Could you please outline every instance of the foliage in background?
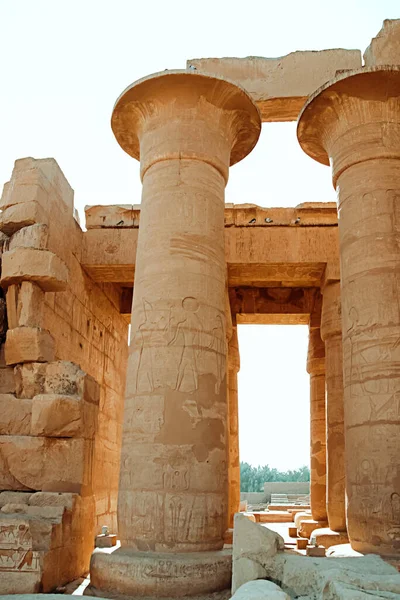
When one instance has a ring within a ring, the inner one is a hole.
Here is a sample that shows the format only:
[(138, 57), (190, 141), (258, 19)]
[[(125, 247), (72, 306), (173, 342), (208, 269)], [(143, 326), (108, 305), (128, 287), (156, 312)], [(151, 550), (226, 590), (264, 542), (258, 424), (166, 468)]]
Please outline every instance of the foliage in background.
[(306, 482), (310, 481), (310, 472), (309, 467), (303, 466), (295, 470), (289, 470), (285, 472), (281, 472), (274, 468), (270, 468), (268, 465), (255, 467), (251, 466), (248, 462), (240, 462), (241, 492), (263, 492), (263, 484), (267, 482)]

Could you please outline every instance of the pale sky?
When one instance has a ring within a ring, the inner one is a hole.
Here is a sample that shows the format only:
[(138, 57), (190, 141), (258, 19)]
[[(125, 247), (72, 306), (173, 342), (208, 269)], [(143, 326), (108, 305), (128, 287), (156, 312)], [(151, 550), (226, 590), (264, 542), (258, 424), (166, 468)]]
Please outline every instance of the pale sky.
[[(204, 0), (197, 2), (178, 0), (0, 0), (0, 183), (9, 180), (15, 158), (29, 157), (55, 157), (75, 191), (75, 203), (83, 221), (83, 207), (87, 204), (139, 203), (141, 190), (138, 164), (123, 152), (114, 139), (110, 126), (111, 111), (116, 98), (132, 82), (148, 74), (166, 69), (184, 68), (188, 58), (235, 56), (281, 56), (295, 50), (315, 50), (340, 47), (365, 49), (381, 27), (384, 18), (400, 18), (400, 0)], [(239, 386), (241, 459), (256, 465), (268, 463), (280, 469), (293, 468), (307, 463), (309, 454), (308, 377), (305, 371), (307, 327), (242, 326), (239, 331), (242, 367)], [(331, 201), (335, 199), (329, 169), (315, 163), (300, 150), (296, 140), (294, 123), (264, 125), (260, 141), (251, 155), (232, 169), (226, 195), (226, 202), (255, 203), (264, 206), (293, 206), (306, 201)]]

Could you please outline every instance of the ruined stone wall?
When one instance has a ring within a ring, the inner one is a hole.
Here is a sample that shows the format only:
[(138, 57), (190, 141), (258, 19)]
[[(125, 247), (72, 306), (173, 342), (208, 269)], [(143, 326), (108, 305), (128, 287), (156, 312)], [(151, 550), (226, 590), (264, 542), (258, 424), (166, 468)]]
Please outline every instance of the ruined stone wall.
[[(95, 535), (104, 524), (116, 531), (116, 511), (127, 348), (127, 322), (119, 313), (119, 293), (111, 284), (96, 284), (85, 273), (80, 265), (83, 233), (73, 214), (73, 192), (54, 159), (34, 160), (29, 158), (17, 161), (10, 181), (5, 186), (1, 203), (0, 229), (3, 233), (2, 273), (1, 284), (7, 305), (7, 326), (6, 341), (1, 347), (0, 392), (0, 490), (19, 492), (10, 502), (0, 498), (0, 557), (6, 555), (5, 567), (10, 583), (6, 591), (22, 591), (49, 590), (87, 570)], [(38, 545), (32, 527), (33, 507), (29, 504), (33, 492), (47, 492), (40, 500), (45, 507), (39, 518), (46, 520), (56, 495), (64, 508), (50, 528), (48, 548)], [(29, 581), (32, 587), (17, 587), (11, 573), (17, 568), (9, 554), (17, 546), (22, 562), (28, 551), (38, 569)], [(16, 513), (21, 516), (19, 525), (27, 527), (24, 541), (15, 533), (14, 548), (6, 547), (13, 524), (6, 521), (16, 517)]]

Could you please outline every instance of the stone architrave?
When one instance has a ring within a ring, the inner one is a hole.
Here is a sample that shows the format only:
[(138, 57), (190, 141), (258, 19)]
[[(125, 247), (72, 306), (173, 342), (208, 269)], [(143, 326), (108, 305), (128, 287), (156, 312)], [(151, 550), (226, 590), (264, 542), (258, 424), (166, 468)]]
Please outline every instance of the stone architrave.
[(114, 108), (111, 128), (125, 152), (140, 160), (143, 187), (132, 315), (132, 329), (127, 377), (118, 507), (119, 533), (122, 547), (111, 554), (95, 553), (92, 558), (91, 581), (95, 588), (132, 596), (177, 596), (201, 594), (228, 588), (231, 575), (231, 555), (222, 549), (228, 514), (228, 454), (225, 297), (226, 291), (226, 268), (224, 250), (224, 192), (230, 166), (245, 157), (256, 144), (262, 126), (258, 109), (245, 91), (228, 81), (187, 71), (167, 71), (138, 81), (122, 93)]
[(400, 270), (400, 66), (378, 66), (340, 74), (314, 93), (305, 105), (298, 124), (298, 137), (303, 150), (317, 161), (332, 167), (333, 183), (338, 192), (338, 199), (342, 293), (342, 320), (343, 330), (345, 443), (348, 532), (352, 547), (358, 551), (392, 555), (400, 555), (400, 416), (399, 401), (400, 379)]
[(326, 414), (327, 427), (326, 432), (327, 489), (327, 510), (328, 522), (331, 530), (337, 532), (346, 532), (345, 485), (344, 424), (343, 375), (343, 361), (340, 282), (334, 281), (326, 284), (323, 289), (322, 313), (321, 318), (321, 337), (325, 344)]
[(227, 383), (229, 426), (229, 450), (228, 473), (228, 482), (229, 486), (228, 495), (228, 528), (233, 528), (234, 515), (239, 512), (240, 502), (240, 470), (239, 447), (239, 430), (238, 407), (238, 373), (240, 369), (240, 360), (237, 331), (237, 326), (233, 324), (232, 331), (232, 335), (228, 344), (228, 379)]
[(326, 508), (326, 423), (325, 400), (325, 348), (320, 333), (320, 328), (310, 327), (309, 334), (309, 342), (307, 362), (307, 371), (310, 376), (310, 478), (310, 501), (312, 517), (316, 521), (326, 521), (327, 517)]

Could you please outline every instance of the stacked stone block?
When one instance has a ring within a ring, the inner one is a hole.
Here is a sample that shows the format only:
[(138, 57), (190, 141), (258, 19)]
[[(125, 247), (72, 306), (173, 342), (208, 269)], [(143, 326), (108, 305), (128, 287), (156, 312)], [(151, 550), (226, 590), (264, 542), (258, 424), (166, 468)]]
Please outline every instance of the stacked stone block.
[[(5, 185), (0, 205), (0, 222), (2, 254), (1, 285), (6, 302), (4, 343), (0, 352), (0, 493), (18, 495), (0, 509), (0, 593), (49, 591), (87, 572), (95, 535), (106, 524), (116, 532), (116, 500), (127, 339), (127, 325), (117, 309), (118, 301), (116, 290), (98, 286), (90, 282), (80, 266), (82, 232), (73, 215), (73, 192), (54, 159), (36, 160), (29, 158), (17, 161), (10, 181)], [(43, 521), (48, 528), (49, 541), (42, 547), (31, 532), (33, 519)], [(9, 559), (14, 551), (29, 558), (29, 574), (20, 578), (20, 561)], [(38, 509), (25, 501), (33, 492), (42, 494), (43, 508)], [(51, 508), (54, 498), (66, 503), (64, 507)], [(21, 542), (18, 532), (23, 529), (27, 531)]]

